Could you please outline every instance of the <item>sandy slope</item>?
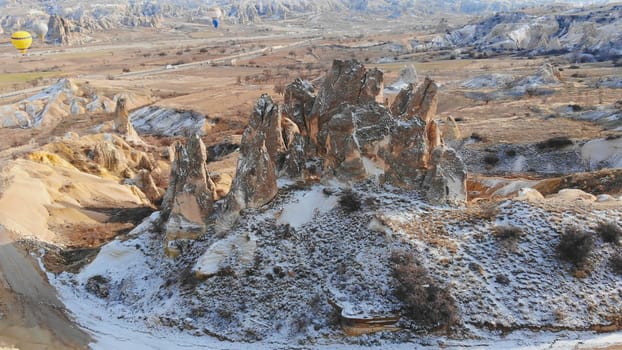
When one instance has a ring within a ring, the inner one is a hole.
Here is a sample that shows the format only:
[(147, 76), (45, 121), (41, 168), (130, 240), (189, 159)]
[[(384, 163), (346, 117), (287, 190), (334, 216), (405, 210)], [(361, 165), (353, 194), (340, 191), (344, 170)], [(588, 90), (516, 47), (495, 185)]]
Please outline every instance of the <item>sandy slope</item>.
[(75, 237), (68, 237), (58, 230), (51, 231), (50, 227), (77, 224), (98, 224), (99, 217), (81, 208), (93, 206), (115, 207), (122, 203), (131, 206), (146, 206), (144, 195), (110, 180), (83, 173), (67, 164), (56, 166), (26, 160), (6, 161), (2, 162), (0, 186), (0, 346), (15, 346), (21, 349), (85, 349), (90, 341), (90, 336), (76, 325), (65, 313), (63, 303), (57, 298), (55, 289), (49, 285), (34, 259), (16, 244), (14, 240), (27, 237), (62, 245), (79, 243)]
[(90, 336), (74, 324), (65, 314), (63, 304), (58, 298), (54, 289), (41, 274), (33, 259), (29, 257), (20, 249), (14, 245), (9, 232), (0, 225), (0, 346), (15, 346), (22, 350), (51, 349), (85, 349), (90, 341)]

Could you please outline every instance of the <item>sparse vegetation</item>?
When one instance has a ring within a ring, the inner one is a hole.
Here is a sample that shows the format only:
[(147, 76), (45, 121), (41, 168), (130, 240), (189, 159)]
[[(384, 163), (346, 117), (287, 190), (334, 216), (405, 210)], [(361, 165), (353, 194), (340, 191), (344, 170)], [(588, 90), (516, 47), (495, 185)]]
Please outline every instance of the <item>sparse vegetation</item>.
[(360, 196), (351, 190), (345, 190), (339, 199), (339, 204), (343, 210), (349, 213), (355, 212), (361, 209), (361, 200)]
[(594, 242), (592, 237), (589, 233), (582, 230), (575, 226), (572, 226), (565, 229), (565, 230), (560, 237), (560, 241), (557, 246), (557, 250), (561, 258), (576, 265), (580, 265), (584, 263), (592, 251), (594, 246)]
[(485, 164), (492, 166), (493, 166), (499, 163), (500, 160), (498, 156), (494, 154), (487, 154), (484, 158), (483, 160)]
[(571, 145), (574, 143), (569, 138), (564, 136), (559, 136), (561, 137), (554, 137), (544, 141), (537, 143), (536, 146), (539, 149), (545, 149), (549, 148), (554, 149), (560, 149), (569, 145)]
[(397, 298), (402, 301), (404, 306), (403, 311), (405, 316), (414, 321), (417, 327), (436, 329), (437, 328), (448, 328), (458, 323), (458, 314), (455, 302), (448, 288), (439, 285), (428, 273), (424, 266), (416, 259), (412, 253), (404, 252), (394, 252), (391, 257), (391, 261), (393, 264), (393, 277), (398, 285), (394, 292)]
[(619, 253), (610, 258), (610, 265), (613, 271), (617, 274), (622, 275), (622, 254)]
[(110, 291), (110, 285), (109, 287), (110, 279), (100, 275), (96, 275), (90, 278), (89, 278), (85, 286), (86, 290), (100, 298), (108, 298)]
[(485, 136), (481, 135), (478, 133), (475, 132), (471, 134), (470, 139), (471, 139), (477, 142), (486, 142), (487, 140), (487, 138)]
[(507, 225), (502, 225), (500, 226), (496, 226), (493, 231), (494, 235), (498, 238), (504, 240), (515, 241), (519, 240), (523, 233), (521, 228), (515, 226)]
[(509, 285), (511, 281), (510, 280), (508, 277), (502, 274), (498, 274), (495, 278), (495, 282), (499, 284), (505, 285)]
[(490, 201), (492, 202), (484, 202), (480, 204), (480, 206), (479, 217), (486, 220), (490, 220), (490, 221), (494, 220), (499, 213), (499, 208), (496, 202)]
[(603, 240), (603, 241), (607, 243), (620, 244), (620, 240), (622, 239), (622, 228), (614, 222), (602, 222), (596, 227), (596, 231)]

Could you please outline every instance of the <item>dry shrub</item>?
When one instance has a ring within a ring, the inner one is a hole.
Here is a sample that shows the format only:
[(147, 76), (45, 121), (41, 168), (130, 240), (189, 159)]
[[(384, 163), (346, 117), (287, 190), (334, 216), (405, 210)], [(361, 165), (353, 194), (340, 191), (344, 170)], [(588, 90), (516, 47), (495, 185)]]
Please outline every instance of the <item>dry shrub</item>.
[(425, 268), (411, 253), (403, 252), (394, 252), (391, 257), (391, 261), (394, 265), (392, 275), (396, 282), (397, 286), (394, 292), (395, 296), (403, 302), (403, 311), (406, 317), (412, 320), (419, 326), (424, 328), (439, 329), (443, 328), (446, 329), (458, 323), (458, 317), (457, 308), (448, 288), (440, 285), (430, 276)]
[(489, 220), (491, 221), (495, 219), (498, 214), (499, 214), (500, 210), (497, 203), (493, 201), (489, 201), (491, 202), (481, 202), (480, 206), (479, 217), (485, 220)]
[(484, 157), (484, 163), (488, 165), (493, 166), (499, 163), (500, 160), (498, 156), (493, 154), (489, 154)]
[(596, 227), (596, 231), (600, 236), (604, 242), (609, 243), (619, 244), (622, 237), (622, 229), (614, 222), (602, 222)]
[(496, 226), (493, 231), (494, 235), (498, 238), (503, 240), (518, 241), (522, 235), (522, 229), (518, 227), (509, 225), (503, 225), (501, 226)]
[(610, 264), (613, 271), (617, 274), (622, 275), (622, 254), (619, 253), (610, 258)]
[(358, 194), (355, 193), (351, 190), (345, 190), (339, 199), (339, 203), (341, 207), (345, 211), (349, 213), (355, 212), (361, 209), (361, 200)]
[(592, 236), (588, 233), (579, 229), (578, 227), (568, 227), (560, 237), (560, 241), (557, 247), (557, 250), (561, 258), (577, 265), (583, 264), (593, 249), (594, 243)]
[(488, 140), (487, 137), (484, 136), (478, 133), (475, 132), (471, 134), (470, 139), (471, 139), (477, 142), (485, 142)]
[(540, 142), (536, 145), (538, 149), (560, 149), (566, 146), (571, 145), (573, 144), (572, 139), (571, 141), (568, 137), (562, 136), (560, 137), (554, 137), (549, 139), (545, 141)]

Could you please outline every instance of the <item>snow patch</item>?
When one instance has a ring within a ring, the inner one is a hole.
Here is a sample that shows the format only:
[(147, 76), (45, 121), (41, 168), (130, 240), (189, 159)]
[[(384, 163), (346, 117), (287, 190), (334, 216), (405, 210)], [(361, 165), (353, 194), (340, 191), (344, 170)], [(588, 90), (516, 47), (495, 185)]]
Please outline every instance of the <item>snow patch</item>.
[(594, 168), (606, 163), (607, 167), (618, 168), (622, 168), (622, 138), (610, 140), (601, 139), (593, 140), (586, 143), (581, 149), (581, 156), (585, 162), (589, 163), (590, 167)]
[(224, 266), (227, 259), (237, 259), (239, 263), (245, 265), (250, 264), (253, 260), (255, 250), (257, 246), (257, 238), (252, 234), (238, 234), (218, 241), (208, 248), (206, 252), (199, 258), (193, 269), (196, 274), (202, 276), (210, 276), (219, 272)]
[(335, 196), (324, 194), (322, 186), (314, 186), (310, 191), (298, 193), (291, 203), (285, 204), (282, 212), (278, 220), (279, 223), (284, 224), (289, 224), (291, 227), (298, 228), (307, 223), (311, 222), (316, 215), (325, 213), (333, 209), (337, 203), (337, 197)]

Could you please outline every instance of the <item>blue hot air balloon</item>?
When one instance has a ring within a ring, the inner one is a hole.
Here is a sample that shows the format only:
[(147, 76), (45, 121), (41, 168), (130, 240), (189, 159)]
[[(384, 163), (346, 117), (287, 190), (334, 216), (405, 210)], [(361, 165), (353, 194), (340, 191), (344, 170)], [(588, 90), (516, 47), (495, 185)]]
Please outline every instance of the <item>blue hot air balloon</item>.
[(216, 27), (216, 30), (219, 26), (219, 20), (217, 18), (213, 18), (215, 19), (212, 19), (212, 23), (215, 29)]

